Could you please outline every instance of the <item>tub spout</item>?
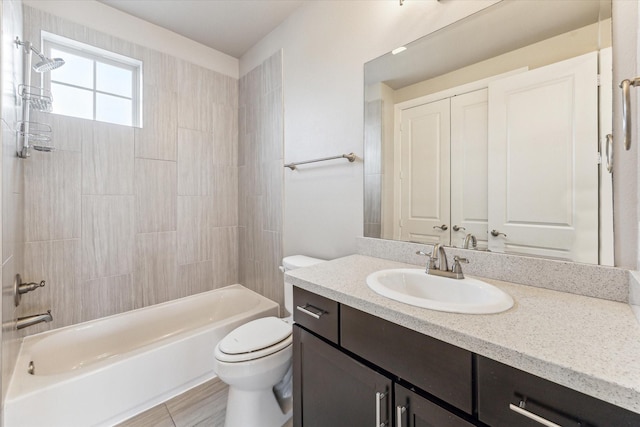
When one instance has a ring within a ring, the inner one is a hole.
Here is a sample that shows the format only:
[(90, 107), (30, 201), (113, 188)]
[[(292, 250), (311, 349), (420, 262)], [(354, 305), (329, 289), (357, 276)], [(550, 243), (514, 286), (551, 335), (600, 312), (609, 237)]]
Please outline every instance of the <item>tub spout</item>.
[(53, 318), (51, 314), (51, 310), (46, 311), (48, 312), (30, 316), (22, 317), (18, 318), (16, 325), (17, 329), (22, 329), (26, 327), (31, 326), (43, 322), (49, 322), (53, 320)]

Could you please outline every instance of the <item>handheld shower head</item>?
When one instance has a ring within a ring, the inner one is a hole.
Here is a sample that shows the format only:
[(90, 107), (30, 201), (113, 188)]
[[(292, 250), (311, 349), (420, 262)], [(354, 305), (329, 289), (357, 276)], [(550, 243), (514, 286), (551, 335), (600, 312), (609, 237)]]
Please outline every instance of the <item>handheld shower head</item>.
[(48, 72), (58, 68), (65, 64), (65, 61), (61, 58), (56, 58), (50, 59), (52, 58), (43, 57), (42, 61), (37, 63), (32, 66), (33, 70), (39, 73)]

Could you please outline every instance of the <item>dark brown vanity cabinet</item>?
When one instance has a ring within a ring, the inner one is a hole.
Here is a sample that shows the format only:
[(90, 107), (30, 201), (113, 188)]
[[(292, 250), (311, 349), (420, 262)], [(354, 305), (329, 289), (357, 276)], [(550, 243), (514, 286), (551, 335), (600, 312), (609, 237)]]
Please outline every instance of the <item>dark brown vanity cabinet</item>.
[(472, 354), (466, 351), (343, 305), (334, 306), (335, 302), (294, 287), (295, 322), (294, 329), (294, 427), (366, 427), (370, 426), (403, 427), (463, 427), (474, 426), (455, 414), (404, 386), (412, 387), (414, 383), (424, 394), (433, 393), (435, 400), (441, 399), (447, 404), (472, 412)]
[(441, 426), (454, 427), (473, 427), (474, 425), (458, 417), (440, 406), (400, 385), (395, 384), (395, 413), (396, 427), (437, 427)]
[(388, 427), (536, 427), (545, 426), (582, 427), (640, 427), (640, 415), (465, 350), (301, 289), (294, 288), (295, 321), (294, 332), (294, 427), (369, 427), (374, 425)]
[(356, 361), (331, 345), (296, 325), (294, 329), (294, 426), (315, 427), (347, 427), (379, 425), (386, 422), (388, 427), (391, 413), (392, 381), (385, 376)]
[(478, 378), (478, 416), (481, 421), (492, 426), (510, 426), (537, 427), (545, 425), (557, 425), (565, 427), (640, 427), (640, 415), (522, 371), (481, 356), (477, 356)]

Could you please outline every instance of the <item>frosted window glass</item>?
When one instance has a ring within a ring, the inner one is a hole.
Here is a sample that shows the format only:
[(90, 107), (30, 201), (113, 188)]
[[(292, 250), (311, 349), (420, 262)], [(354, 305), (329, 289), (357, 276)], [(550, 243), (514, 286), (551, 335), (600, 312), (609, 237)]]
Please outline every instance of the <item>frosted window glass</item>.
[(96, 120), (125, 125), (132, 126), (132, 102), (131, 100), (103, 94), (96, 94)]
[(132, 70), (126, 69), (103, 63), (98, 62), (96, 71), (96, 87), (98, 91), (106, 92), (132, 98)]
[[(52, 81), (56, 81), (86, 88), (93, 89), (93, 61), (86, 58), (51, 48), (51, 56), (54, 58), (59, 57), (65, 59), (65, 65), (55, 70), (51, 71), (51, 77)], [(35, 55), (33, 59), (35, 65), (40, 59)]]
[(93, 119), (93, 92), (88, 90), (71, 87), (54, 83), (52, 83), (51, 88), (54, 101), (53, 104), (53, 113), (88, 119)]

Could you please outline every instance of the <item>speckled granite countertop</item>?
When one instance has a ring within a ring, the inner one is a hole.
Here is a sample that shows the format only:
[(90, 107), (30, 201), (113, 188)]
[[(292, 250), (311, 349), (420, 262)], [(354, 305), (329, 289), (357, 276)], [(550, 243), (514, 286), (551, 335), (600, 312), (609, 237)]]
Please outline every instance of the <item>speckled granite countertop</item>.
[(476, 353), (633, 411), (640, 413), (640, 326), (628, 304), (610, 301), (488, 279), (483, 279), (510, 294), (515, 300), (515, 306), (503, 313), (487, 315), (474, 315), (440, 312), (407, 305), (381, 296), (369, 289), (365, 281), (368, 274), (382, 269), (397, 268), (416, 268), (416, 266), (362, 255), (352, 255), (310, 267), (287, 272), (287, 280), (296, 286)]

